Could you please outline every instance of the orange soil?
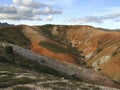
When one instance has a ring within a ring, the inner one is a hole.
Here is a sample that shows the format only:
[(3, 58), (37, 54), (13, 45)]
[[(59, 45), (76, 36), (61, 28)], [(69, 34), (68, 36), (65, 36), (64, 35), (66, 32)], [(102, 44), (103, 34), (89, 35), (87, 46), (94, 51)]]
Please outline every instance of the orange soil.
[[(82, 50), (85, 56), (86, 56), (92, 53), (94, 53), (96, 54), (87, 61), (87, 64), (88, 62), (89, 66), (92, 66), (92, 62), (93, 63), (98, 60), (98, 62), (101, 58), (101, 57), (109, 55), (110, 56), (111, 56), (110, 60), (104, 63), (99, 66), (101, 68), (101, 72), (113, 78), (118, 79), (120, 80), (120, 52), (118, 52), (117, 56), (113, 56), (113, 53), (116, 52), (118, 46), (120, 51), (120, 34), (119, 32), (111, 31), (112, 32), (108, 31), (100, 30), (90, 26), (69, 26), (67, 29), (66, 34), (63, 36), (60, 33), (60, 37), (65, 37), (64, 39), (68, 42), (71, 42), (75, 45), (73, 46), (78, 48), (78, 50)], [(75, 57), (70, 54), (65, 54), (55, 53), (50, 51), (45, 48), (40, 46), (39, 43), (41, 41), (47, 41), (49, 40), (39, 33), (37, 33), (37, 30), (29, 27), (25, 27), (23, 31), (26, 36), (30, 39), (32, 43), (31, 46), (31, 50), (43, 55), (56, 59), (60, 60), (61, 61), (67, 62), (75, 64), (78, 64), (77, 59), (76, 61)], [(61, 29), (57, 29), (61, 31), (59, 32), (63, 32), (65, 31)], [(100, 53), (99, 51), (98, 53), (97, 49), (101, 49)], [(56, 31), (55, 34), (59, 36), (59, 33), (58, 35)]]
[(31, 50), (36, 52), (42, 55), (47, 56), (51, 58), (56, 59), (62, 61), (71, 63), (76, 64), (78, 63), (74, 56), (73, 56), (70, 54), (64, 54), (56, 53), (52, 52), (45, 48), (40, 46), (39, 43), (37, 44), (33, 42), (32, 41)]
[(37, 28), (33, 28), (35, 29), (28, 27), (24, 27), (23, 32), (26, 36), (27, 37), (31, 40), (31, 44), (32, 43), (30, 47), (32, 51), (36, 52), (42, 55), (55, 59), (65, 62), (73, 63), (74, 64), (78, 64), (77, 60), (76, 59), (73, 55), (69, 54), (65, 54), (57, 53), (52, 52), (43, 47), (42, 47), (39, 45), (40, 41), (48, 41), (47, 38), (44, 37), (44, 36), (37, 32), (37, 30), (34, 30)]

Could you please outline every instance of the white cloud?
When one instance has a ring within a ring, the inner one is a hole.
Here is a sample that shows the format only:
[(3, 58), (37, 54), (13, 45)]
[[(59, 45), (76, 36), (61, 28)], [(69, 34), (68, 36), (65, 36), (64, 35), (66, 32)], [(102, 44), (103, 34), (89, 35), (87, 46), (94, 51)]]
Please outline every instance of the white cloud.
[(48, 15), (61, 14), (62, 12), (63, 11), (56, 9), (54, 9), (50, 6), (46, 4), (37, 2), (30, 0), (13, 0), (13, 4), (9, 5), (4, 5), (0, 6), (0, 19), (3, 20), (44, 20), (39, 17), (43, 16), (47, 16), (49, 17), (46, 19), (51, 20), (53, 19), (53, 17)]
[(23, 0), (23, 4), (26, 5), (28, 5), (32, 3), (34, 1), (30, 0)]
[(13, 0), (14, 5), (15, 4), (19, 4), (23, 2), (20, 0)]
[(8, 14), (12, 13), (16, 13), (17, 11), (15, 6), (13, 5), (7, 6), (9, 5), (3, 5), (5, 6), (0, 6), (0, 13), (7, 13), (5, 14), (9, 13)]
[(46, 7), (44, 11), (44, 13), (50, 13), (52, 11), (51, 7)]
[(32, 20), (42, 20), (39, 15), (34, 15), (32, 18)]
[[(113, 19), (111, 20), (115, 19), (120, 18), (120, 13), (112, 13), (114, 14), (110, 14), (103, 16), (88, 16), (81, 18), (71, 18), (64, 21), (67, 22), (71, 22), (84, 24), (82, 23), (91, 23), (89, 22), (98, 23), (104, 23), (105, 20), (108, 20)], [(115, 21), (117, 21), (116, 19)]]
[(58, 10), (54, 9), (53, 11), (52, 7), (48, 6), (46, 7), (45, 8), (42, 12), (42, 14), (59, 14), (63, 12), (61, 11), (57, 9)]
[(50, 4), (53, 5), (64, 5), (66, 7), (70, 7), (73, 3), (74, 0), (46, 0), (45, 2)]
[(51, 21), (53, 18), (52, 14), (51, 16), (50, 14), (46, 19), (46, 21)]
[(24, 6), (27, 7), (38, 8), (46, 6), (50, 6), (42, 3), (36, 2), (32, 0), (13, 0), (13, 3), (16, 5)]

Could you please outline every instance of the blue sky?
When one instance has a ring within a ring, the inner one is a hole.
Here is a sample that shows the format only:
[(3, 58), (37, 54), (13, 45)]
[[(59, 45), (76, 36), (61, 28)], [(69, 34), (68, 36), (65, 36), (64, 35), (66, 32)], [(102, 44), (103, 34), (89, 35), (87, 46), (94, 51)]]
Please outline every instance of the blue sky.
[(90, 25), (96, 27), (108, 28), (113, 29), (120, 29), (120, 0), (1, 0), (0, 3), (0, 22), (7, 22), (13, 24), (24, 24), (33, 25), (52, 24), (57, 24), (74, 25)]

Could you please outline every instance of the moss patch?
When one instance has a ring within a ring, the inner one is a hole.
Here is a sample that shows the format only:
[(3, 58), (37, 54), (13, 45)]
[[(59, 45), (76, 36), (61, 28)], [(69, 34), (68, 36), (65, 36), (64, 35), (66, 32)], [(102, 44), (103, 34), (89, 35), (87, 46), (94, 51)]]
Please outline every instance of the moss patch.
[(55, 53), (70, 53), (68, 48), (62, 47), (64, 46), (57, 45), (57, 44), (43, 41), (39, 43), (41, 44), (40, 45), (49, 50)]

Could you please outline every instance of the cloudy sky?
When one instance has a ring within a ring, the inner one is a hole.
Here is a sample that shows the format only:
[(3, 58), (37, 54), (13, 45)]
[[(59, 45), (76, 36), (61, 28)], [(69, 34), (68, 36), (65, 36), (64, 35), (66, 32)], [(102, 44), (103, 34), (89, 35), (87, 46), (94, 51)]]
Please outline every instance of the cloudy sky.
[(89, 25), (97, 27), (107, 28), (114, 29), (120, 29), (120, 0), (0, 0), (0, 22), (7, 22), (13, 24), (24, 24), (33, 25), (52, 24), (59, 24), (76, 25)]

